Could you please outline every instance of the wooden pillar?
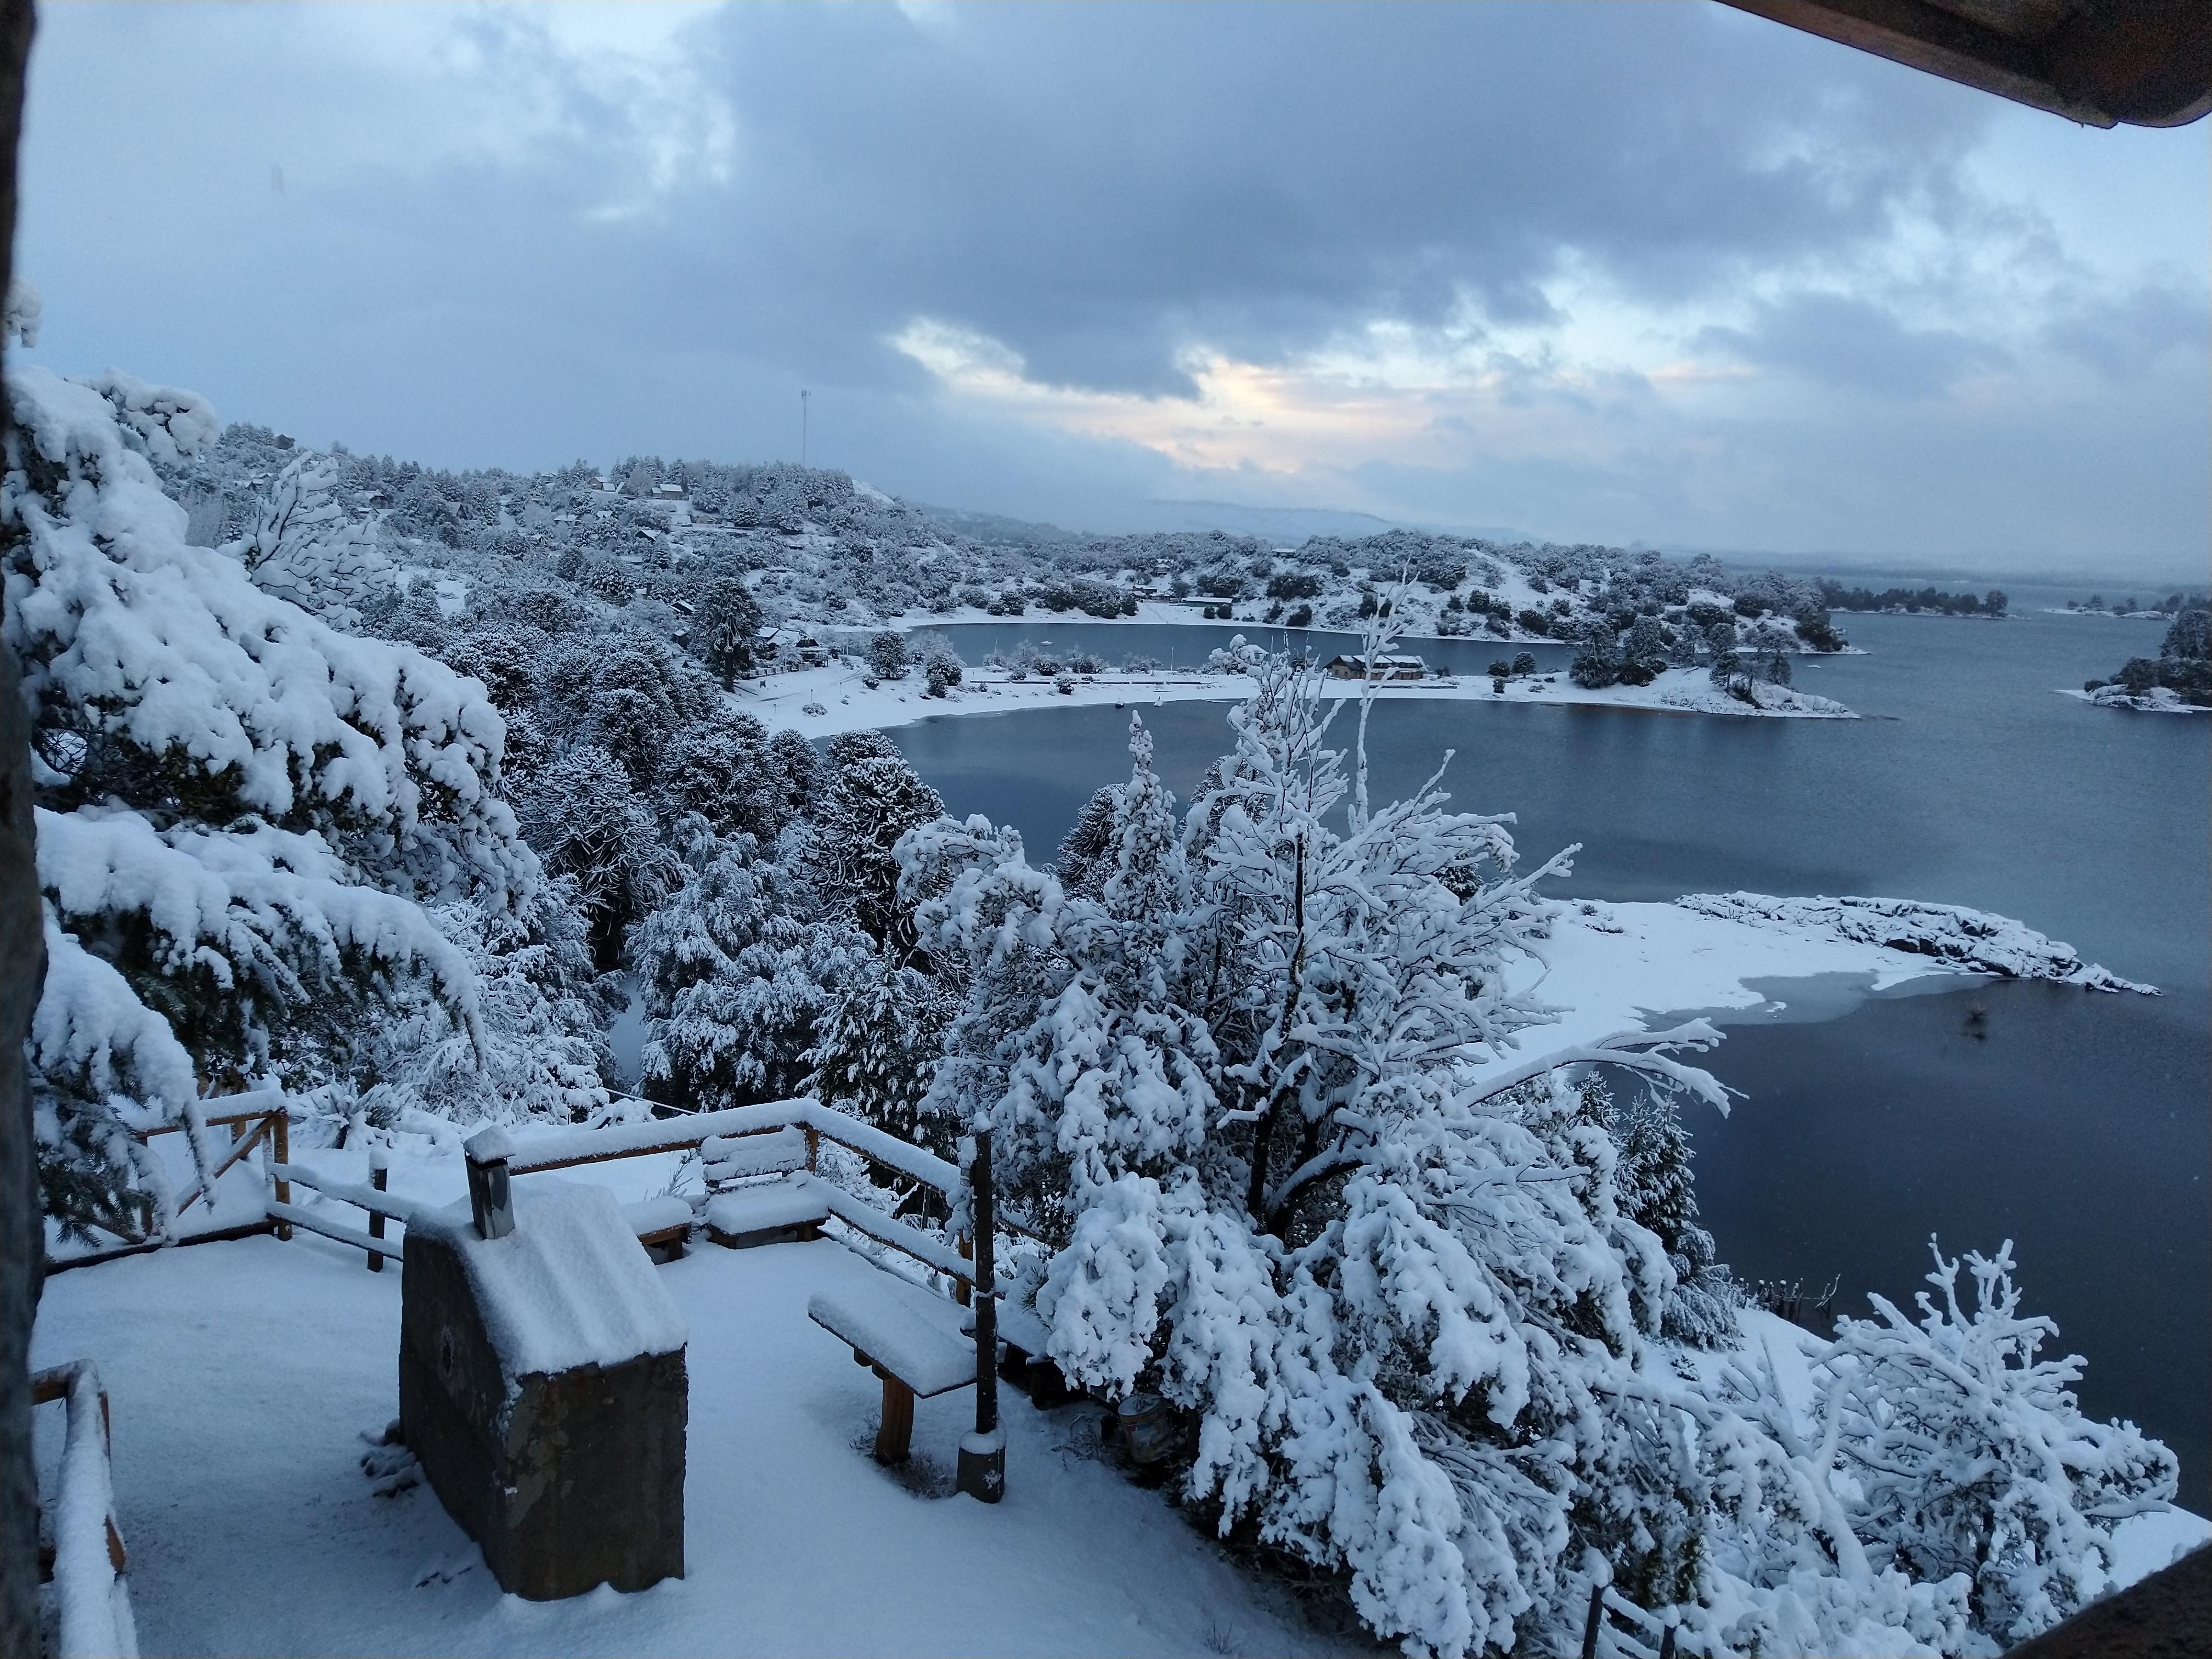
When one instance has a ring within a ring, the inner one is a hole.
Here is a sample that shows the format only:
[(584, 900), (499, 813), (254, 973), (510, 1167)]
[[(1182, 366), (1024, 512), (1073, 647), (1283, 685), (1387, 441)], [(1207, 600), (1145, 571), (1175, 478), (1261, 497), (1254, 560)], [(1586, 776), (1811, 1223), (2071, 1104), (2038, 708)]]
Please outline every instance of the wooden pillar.
[(883, 1382), (881, 1420), (873, 1453), (876, 1462), (888, 1465), (903, 1464), (909, 1457), (915, 1400), (911, 1389), (889, 1372), (878, 1366), (877, 1372)]
[(974, 1135), (975, 1152), (969, 1173), (974, 1218), (975, 1285), (974, 1310), (976, 1370), (976, 1431), (963, 1439), (958, 1459), (956, 1488), (985, 1503), (996, 1504), (1004, 1495), (1005, 1471), (1004, 1437), (999, 1422), (994, 1252), (995, 1221), (991, 1156), (992, 1133), (988, 1127), (977, 1127)]
[[(370, 1177), (373, 1188), (380, 1194), (388, 1189), (388, 1152), (381, 1146), (372, 1149), (370, 1155)], [(368, 1231), (372, 1239), (381, 1241), (386, 1236), (386, 1218), (382, 1211), (369, 1212)], [(384, 1268), (384, 1258), (380, 1253), (374, 1250), (368, 1253), (368, 1271), (380, 1273)]]
[[(281, 1165), (289, 1164), (289, 1109), (281, 1109), (270, 1115), (268, 1120), (271, 1128), (274, 1162)], [(289, 1181), (279, 1179), (275, 1185), (276, 1200), (281, 1204), (289, 1204), (291, 1196)], [(276, 1229), (277, 1238), (288, 1241), (293, 1237), (293, 1230), (289, 1223), (279, 1222)]]
[[(963, 1307), (971, 1306), (971, 1286), (969, 1281), (963, 1280), (956, 1277), (953, 1282), (954, 1298), (958, 1304)], [(963, 1235), (956, 1239), (956, 1248), (960, 1257), (964, 1261), (971, 1261), (975, 1258), (972, 1235)]]

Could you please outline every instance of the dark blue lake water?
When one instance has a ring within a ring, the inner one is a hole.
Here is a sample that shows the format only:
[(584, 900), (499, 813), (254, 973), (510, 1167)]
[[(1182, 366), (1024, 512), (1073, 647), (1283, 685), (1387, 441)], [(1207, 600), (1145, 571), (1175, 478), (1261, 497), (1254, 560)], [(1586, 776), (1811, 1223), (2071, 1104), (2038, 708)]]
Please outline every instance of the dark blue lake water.
[[(1892, 895), (1971, 905), (2014, 916), (2166, 994), (2154, 1000), (2008, 983), (1935, 996), (1875, 999), (1828, 1021), (1735, 1024), (1711, 1069), (1751, 1097), (1729, 1119), (1695, 1118), (1701, 1204), (1727, 1260), (1745, 1277), (1842, 1278), (1852, 1313), (1869, 1290), (1909, 1305), (1935, 1232), (1951, 1252), (2014, 1239), (2027, 1305), (2058, 1320), (2063, 1348), (2087, 1355), (2086, 1407), (2134, 1418), (2181, 1454), (2185, 1501), (2202, 1512), (2212, 1500), (2212, 1204), (2208, 1204), (2208, 1027), (2212, 926), (2206, 803), (2212, 790), (2212, 718), (2129, 715), (2055, 695), (2157, 647), (2159, 623), (2027, 613), (2002, 623), (1906, 617), (1840, 617), (1866, 655), (1802, 661), (1797, 683), (1873, 717), (1856, 722), (1735, 720), (1515, 704), (1382, 704), (1370, 730), (1373, 786), (1381, 799), (1412, 788), (1449, 747), (1455, 798), (1469, 809), (1516, 811), (1528, 854), (1583, 842), (1569, 890), (1603, 899), (1664, 899), (1699, 890)], [(935, 720), (890, 733), (956, 814), (981, 811), (1022, 830), (1035, 860), (1048, 858), (1092, 789), (1126, 775), (1126, 712), (1090, 708)], [(969, 661), (1024, 638), (1189, 665), (1237, 633), (1273, 645), (1275, 630), (1053, 622), (947, 629)], [(1165, 780), (1184, 797), (1229, 738), (1219, 704), (1146, 708)], [(1474, 672), (1501, 651), (1493, 642), (1418, 643), (1431, 662)]]

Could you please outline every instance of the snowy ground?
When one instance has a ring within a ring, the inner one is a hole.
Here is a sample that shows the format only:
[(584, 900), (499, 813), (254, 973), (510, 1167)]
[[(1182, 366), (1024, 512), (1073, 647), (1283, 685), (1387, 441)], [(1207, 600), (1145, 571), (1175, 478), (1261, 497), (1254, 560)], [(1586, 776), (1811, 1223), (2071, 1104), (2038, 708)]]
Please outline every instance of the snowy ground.
[[(538, 1605), (501, 1594), (471, 1544), (424, 1486), (380, 1498), (360, 1468), (361, 1438), (395, 1416), (400, 1274), (368, 1274), (359, 1253), (304, 1235), (199, 1246), (61, 1274), (46, 1286), (33, 1363), (94, 1355), (112, 1400), (116, 1495), (142, 1646), (148, 1654), (1304, 1654), (1344, 1648), (1305, 1626), (1289, 1600), (1242, 1571), (1170, 1509), (1093, 1455), (1096, 1407), (1036, 1413), (1019, 1394), (1001, 1391), (1009, 1442), (1007, 1498), (994, 1509), (949, 1493), (959, 1435), (973, 1425), (970, 1393), (917, 1403), (913, 1466), (896, 1479), (869, 1459), (879, 1385), (805, 1315), (808, 1294), (879, 1270), (834, 1241), (732, 1252), (706, 1243), (659, 1273), (690, 1322), (690, 1417), (686, 1507), (687, 1577), (629, 1595), (604, 1589), (568, 1602)], [(457, 1190), (461, 1160), (445, 1158)]]
[[(933, 717), (1007, 712), (1036, 707), (1152, 705), (1171, 701), (1237, 701), (1249, 693), (1245, 677), (1175, 670), (1075, 676), (1070, 690), (1062, 693), (1050, 677), (1013, 680), (995, 671), (969, 671), (967, 679), (942, 699), (927, 696), (920, 672), (869, 689), (858, 669), (842, 664), (774, 677), (736, 692), (737, 703), (774, 729), (788, 726), (810, 738), (914, 723)], [(1391, 683), (1376, 688), (1382, 700), (1470, 702), (1532, 702), (1599, 706), (1666, 714), (1757, 717), (1855, 719), (1851, 710), (1831, 700), (1779, 687), (1760, 686), (1757, 708), (1714, 688), (1703, 671), (1672, 670), (1646, 687), (1581, 688), (1562, 675), (1512, 678), (1500, 695), (1486, 676)], [(1323, 680), (1327, 695), (1357, 696), (1358, 681)]]

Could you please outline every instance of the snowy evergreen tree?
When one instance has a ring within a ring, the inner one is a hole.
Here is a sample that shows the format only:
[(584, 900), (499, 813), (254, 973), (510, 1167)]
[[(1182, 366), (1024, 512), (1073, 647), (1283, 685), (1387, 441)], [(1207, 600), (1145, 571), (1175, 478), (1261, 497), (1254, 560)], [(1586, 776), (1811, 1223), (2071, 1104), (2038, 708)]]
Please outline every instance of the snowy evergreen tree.
[(804, 1086), (823, 1101), (908, 1141), (947, 1152), (953, 1142), (942, 1119), (924, 1119), (921, 1109), (953, 1010), (943, 984), (908, 967), (893, 964), (872, 954), (856, 968), (854, 976), (823, 1025), (816, 1047), (808, 1056), (815, 1069)]
[(368, 526), (358, 520), (344, 501), (344, 471), (334, 459), (303, 451), (283, 469), (253, 531), (223, 550), (240, 556), (259, 588), (292, 601), (341, 629), (358, 628), (368, 595), (392, 581), (391, 564)]
[(584, 743), (557, 757), (529, 786), (519, 800), (522, 830), (550, 872), (574, 878), (578, 901), (588, 921), (593, 959), (611, 969), (621, 957), (628, 929), (681, 884), (684, 874), (647, 805), (637, 795), (628, 772), (612, 756), (595, 744)]
[(718, 837), (696, 817), (678, 827), (691, 878), (637, 927), (633, 945), (651, 1024), (643, 1056), (647, 1085), (653, 1097), (705, 1109), (789, 1097), (800, 1091), (825, 1023), (872, 953), (872, 941), (848, 921), (821, 912), (811, 893), (785, 866), (762, 855), (750, 836)]
[(1232, 1526), (1350, 1572), (1355, 1604), (1379, 1632), (1448, 1653), (1557, 1638), (1578, 1616), (1580, 1550), (1595, 1547), (1625, 1578), (1685, 1598), (1698, 1589), (1702, 1469), (1662, 1412), (1623, 1396), (1670, 1281), (1660, 1243), (1615, 1209), (1612, 1141), (1577, 1096), (1543, 1081), (1563, 1065), (1602, 1059), (1718, 1101), (1719, 1087), (1664, 1051), (1712, 1040), (1709, 1030), (1634, 1035), (1514, 1065), (1515, 1035), (1551, 1015), (1505, 983), (1510, 957), (1536, 958), (1546, 908), (1534, 883), (1565, 869), (1565, 855), (1521, 873), (1503, 819), (1445, 813), (1433, 782), (1410, 800), (1370, 811), (1359, 747), (1346, 776), (1310, 672), (1262, 661), (1257, 693), (1231, 717), (1239, 741), (1179, 828), (1139, 729), (1133, 771), (1091, 867), (1113, 860), (1094, 897), (1069, 896), (1005, 833), (939, 819), (900, 845), (922, 948), (963, 962), (969, 990), (925, 1109), (994, 1127), (1008, 1200), (1059, 1246), (1035, 1297), (1063, 1370), (1110, 1395), (1153, 1387), (1196, 1414), (1199, 1438), (1186, 1490)]
[(434, 990), (471, 1044), (484, 1041), (480, 987), (467, 954), (435, 927), (423, 904), (474, 903), (502, 916), (532, 902), (542, 878), (497, 790), (502, 726), (477, 687), (412, 652), (349, 637), (253, 586), (237, 560), (185, 543), (185, 511), (163, 495), (151, 462), (182, 463), (215, 435), (215, 422), (200, 399), (113, 373), (79, 382), (25, 367), (9, 376), (15, 414), (0, 513), (6, 531), (6, 624), (35, 722), (40, 867), (54, 963), (32, 1040), (48, 1203), (71, 1226), (94, 1221), (127, 1234), (167, 1228), (168, 1194), (126, 1132), (169, 1120), (196, 1123), (199, 1086), (219, 1073), (268, 1073), (309, 1087), (355, 1065), (370, 1014)]
[(1711, 1235), (1698, 1224), (1689, 1140), (1671, 1099), (1641, 1089), (1616, 1106), (1598, 1079), (1584, 1084), (1585, 1092), (1598, 1103), (1619, 1150), (1614, 1179), (1621, 1211), (1628, 1218), (1653, 1235), (1667, 1254), (1674, 1280), (1662, 1310), (1661, 1333), (1670, 1339), (1698, 1346), (1729, 1346), (1735, 1340), (1737, 1295), (1725, 1269), (1717, 1264)]
[(700, 590), (695, 606), (696, 618), (693, 644), (702, 661), (717, 675), (726, 690), (736, 678), (753, 672), (756, 641), (763, 622), (760, 606), (743, 581), (732, 574), (714, 578)]
[(940, 796), (920, 779), (890, 740), (875, 732), (842, 734), (830, 745), (833, 769), (823, 799), (808, 829), (803, 854), (808, 880), (826, 902), (848, 915), (871, 937), (900, 957), (913, 944), (905, 907), (897, 901), (901, 867), (893, 850), (907, 830), (935, 819), (944, 812)]

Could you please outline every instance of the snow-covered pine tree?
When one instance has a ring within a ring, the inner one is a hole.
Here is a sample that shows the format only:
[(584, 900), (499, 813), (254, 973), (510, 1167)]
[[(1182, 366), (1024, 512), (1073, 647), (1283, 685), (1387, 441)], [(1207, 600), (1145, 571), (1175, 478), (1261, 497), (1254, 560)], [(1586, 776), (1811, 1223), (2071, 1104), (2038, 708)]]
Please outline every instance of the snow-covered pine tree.
[(949, 1152), (954, 1139), (945, 1119), (923, 1117), (921, 1108), (942, 1047), (944, 1030), (955, 1012), (944, 984), (908, 967), (891, 963), (878, 952), (860, 962), (824, 1024), (809, 1059), (815, 1068), (803, 1086), (825, 1102), (908, 1141)]
[(522, 831), (553, 873), (573, 877), (587, 924), (593, 957), (601, 968), (612, 969), (622, 957), (629, 928), (681, 885), (685, 873), (667, 845), (647, 802), (637, 794), (627, 769), (595, 742), (575, 744), (550, 760), (519, 796)]
[(696, 598), (693, 647), (727, 690), (736, 677), (752, 672), (756, 639), (763, 620), (761, 607), (741, 580), (733, 574), (714, 577), (701, 588)]
[(1601, 1125), (1552, 1105), (1548, 1073), (1581, 1060), (1615, 1062), (1719, 1101), (1719, 1086), (1664, 1052), (1712, 1040), (1709, 1028), (1626, 1036), (1513, 1064), (1514, 1036), (1551, 1014), (1506, 981), (1511, 960), (1540, 961), (1539, 879), (1565, 870), (1565, 857), (1520, 873), (1503, 818), (1444, 813), (1434, 781), (1409, 801), (1370, 811), (1363, 759), (1328, 750), (1318, 683), (1290, 663), (1255, 661), (1256, 694), (1231, 716), (1239, 742), (1178, 829), (1139, 730), (1132, 775), (1090, 859), (1098, 896), (1070, 896), (1004, 832), (939, 819), (899, 846), (922, 949), (962, 963), (969, 990), (926, 1108), (994, 1127), (1008, 1195), (1057, 1247), (1035, 1298), (1063, 1370), (1111, 1395), (1153, 1387), (1194, 1414), (1197, 1449), (1186, 1491), (1232, 1526), (1347, 1571), (1362, 1615), (1411, 1649), (1454, 1653), (1559, 1637), (1579, 1614), (1582, 1551), (1595, 1548), (1624, 1578), (1677, 1595), (1697, 1590), (1703, 1474), (1664, 1411), (1624, 1395), (1669, 1279), (1659, 1243), (1613, 1209), (1612, 1145)]
[(201, 399), (114, 373), (75, 382), (31, 366), (8, 377), (15, 418), (0, 493), (9, 640), (24, 664), (23, 691), (35, 723), (40, 859), (54, 963), (32, 1041), (49, 1204), (71, 1224), (163, 1231), (168, 1197), (127, 1130), (196, 1115), (197, 1079), (237, 1069), (312, 1086), (353, 1063), (365, 1016), (433, 985), (472, 1043), (485, 1040), (479, 988), (467, 955), (438, 930), (422, 904), (472, 902), (502, 915), (532, 899), (541, 874), (496, 791), (502, 727), (477, 685), (413, 652), (349, 637), (253, 586), (237, 560), (185, 543), (185, 511), (162, 495), (151, 461), (177, 465), (214, 436), (215, 421)]
[(1640, 1088), (1616, 1103), (1601, 1079), (1592, 1078), (1584, 1085), (1584, 1093), (1593, 1098), (1619, 1150), (1614, 1180), (1621, 1212), (1659, 1239), (1672, 1267), (1674, 1282), (1663, 1305), (1661, 1334), (1674, 1340), (1701, 1347), (1734, 1345), (1737, 1328), (1734, 1311), (1740, 1299), (1726, 1268), (1718, 1264), (1712, 1235), (1698, 1224), (1690, 1141), (1671, 1097)]
[(690, 878), (634, 930), (633, 945), (651, 1024), (643, 1054), (647, 1089), (657, 1097), (708, 1109), (794, 1096), (806, 1079), (823, 1024), (873, 952), (872, 942), (848, 919), (823, 911), (805, 879), (775, 860), (763, 857), (750, 836), (718, 837), (696, 816), (677, 829)]
[(916, 775), (896, 746), (878, 732), (842, 733), (829, 745), (832, 769), (824, 793), (810, 822), (801, 857), (806, 866), (805, 879), (827, 903), (851, 916), (863, 931), (901, 960), (912, 944), (906, 908), (899, 902), (900, 866), (893, 850), (907, 830), (939, 817), (945, 809), (940, 797)]
[(343, 467), (337, 459), (302, 451), (280, 473), (253, 531), (222, 550), (238, 556), (261, 589), (291, 601), (340, 629), (358, 629), (368, 595), (392, 580), (392, 567), (368, 525), (356, 518), (345, 499)]

